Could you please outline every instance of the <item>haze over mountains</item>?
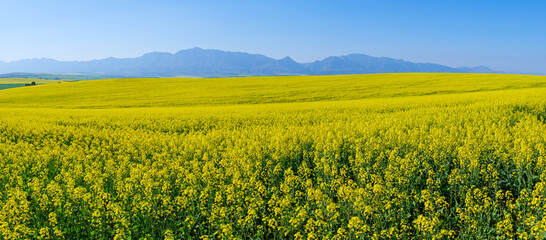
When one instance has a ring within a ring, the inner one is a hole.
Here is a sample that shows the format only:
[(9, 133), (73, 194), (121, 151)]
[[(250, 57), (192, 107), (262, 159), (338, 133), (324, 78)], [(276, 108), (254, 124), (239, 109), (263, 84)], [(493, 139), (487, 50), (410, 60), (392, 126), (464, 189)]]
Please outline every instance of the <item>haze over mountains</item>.
[(488, 73), (497, 72), (483, 66), (471, 68), (467, 67), (459, 68), (454, 68), (437, 64), (427, 63), (416, 63), (384, 57), (374, 57), (362, 54), (353, 54), (342, 56), (334, 56), (310, 63), (297, 63), (289, 57), (277, 60), (264, 55), (195, 48), (180, 51), (174, 54), (162, 52), (152, 52), (136, 58), (110, 58), (88, 61), (59, 61), (52, 59), (29, 59), (10, 62), (0, 62), (0, 74), (17, 72), (98, 75), (125, 76), (130, 77), (156, 77), (189, 76), (217, 77), (228, 76), (291, 75), (322, 75), (345, 74), (385, 73), (420, 72), (473, 73)]

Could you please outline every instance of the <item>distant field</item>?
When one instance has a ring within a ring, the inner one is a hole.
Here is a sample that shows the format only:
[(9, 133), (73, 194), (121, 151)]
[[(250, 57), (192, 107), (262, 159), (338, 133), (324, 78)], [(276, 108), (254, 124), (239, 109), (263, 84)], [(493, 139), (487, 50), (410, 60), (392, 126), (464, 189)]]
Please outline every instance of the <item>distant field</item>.
[(54, 84), (0, 90), (0, 239), (48, 238), (93, 239), (467, 239), (545, 239), (546, 232), (546, 76), (488, 74), (372, 74), (368, 75), (181, 79), (114, 79)]
[(46, 84), (53, 83), (66, 82), (66, 80), (51, 80), (39, 79), (19, 78), (0, 78), (0, 84), (22, 84), (34, 82), (37, 84)]
[(363, 99), (446, 94), (512, 89), (546, 87), (546, 76), (535, 76), (488, 74), (370, 74), (368, 75), (319, 76), (263, 77), (225, 78), (198, 78), (184, 79), (168, 78), (114, 79), (76, 82), (39, 86), (32, 88), (4, 90), (0, 96), (0, 105), (13, 107), (36, 106), (36, 102), (40, 103), (39, 107), (66, 108), (107, 108), (130, 107), (174, 107), (178, 106), (248, 104), (303, 102)]
[(45, 84), (55, 83), (66, 82), (66, 80), (51, 80), (37, 79), (17, 78), (0, 78), (0, 90), (5, 89), (22, 87), (33, 82), (40, 85)]
[(89, 75), (67, 74), (60, 74), (40, 73), (10, 73), (6, 74), (0, 74), (0, 80), (6, 78), (13, 78), (30, 79), (53, 80), (90, 80), (99, 79), (114, 78), (117, 76), (93, 76)]

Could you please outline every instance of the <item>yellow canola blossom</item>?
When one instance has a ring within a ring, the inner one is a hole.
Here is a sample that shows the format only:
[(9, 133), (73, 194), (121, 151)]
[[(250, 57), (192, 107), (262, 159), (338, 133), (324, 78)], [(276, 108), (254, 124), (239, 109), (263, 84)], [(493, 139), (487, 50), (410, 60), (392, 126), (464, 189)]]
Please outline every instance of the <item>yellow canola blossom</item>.
[(217, 79), (157, 79), (157, 86), (145, 81), (124, 79), (55, 84), (0, 91), (0, 239), (456, 239), (544, 239), (546, 233), (546, 77), (509, 75), (435, 74), (379, 74), (375, 75)]

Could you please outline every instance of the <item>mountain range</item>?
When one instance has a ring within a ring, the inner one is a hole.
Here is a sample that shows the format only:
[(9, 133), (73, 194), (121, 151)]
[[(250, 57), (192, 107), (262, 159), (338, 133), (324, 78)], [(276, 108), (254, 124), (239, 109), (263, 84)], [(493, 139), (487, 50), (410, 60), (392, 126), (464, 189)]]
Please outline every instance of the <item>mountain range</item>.
[(29, 59), (10, 62), (0, 62), (0, 74), (17, 72), (32, 73), (46, 73), (67, 74), (123, 76), (130, 77), (157, 77), (190, 76), (212, 77), (231, 76), (289, 75), (323, 75), (346, 74), (385, 73), (418, 72), (488, 73), (497, 72), (483, 66), (471, 68), (467, 67), (456, 68), (430, 63), (415, 63), (402, 60), (384, 57), (375, 57), (362, 54), (353, 54), (342, 56), (334, 56), (309, 63), (299, 63), (288, 57), (281, 59), (274, 59), (263, 55), (198, 48), (193, 48), (174, 53), (156, 52), (148, 53), (136, 58), (108, 58), (99, 60), (83, 61), (60, 61), (46, 58), (36, 59)]

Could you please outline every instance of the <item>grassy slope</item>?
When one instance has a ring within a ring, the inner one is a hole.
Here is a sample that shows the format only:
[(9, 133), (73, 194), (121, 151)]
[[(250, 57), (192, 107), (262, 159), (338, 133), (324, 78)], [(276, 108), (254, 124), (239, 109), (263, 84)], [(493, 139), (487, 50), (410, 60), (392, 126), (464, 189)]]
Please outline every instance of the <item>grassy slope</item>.
[(67, 80), (51, 80), (41, 79), (23, 78), (0, 78), (0, 84), (23, 84), (28, 83), (35, 82), (38, 84), (46, 84), (53, 83), (64, 82)]
[(1, 84), (0, 82), (0, 90), (12, 88), (21, 87), (25, 85), (23, 84)]
[(253, 77), (239, 78), (181, 79), (172, 78), (158, 79), (113, 79), (45, 85), (28, 88), (7, 89), (0, 92), (0, 105), (4, 107), (90, 108), (151, 107), (165, 107), (247, 104), (327, 101), (428, 95), (514, 89), (546, 87), (546, 76), (507, 75), (499, 74), (436, 74), (406, 73), (404, 74), (381, 74), (334, 76)]
[(41, 79), (21, 78), (0, 78), (0, 90), (13, 88), (17, 88), (25, 86), (25, 84), (29, 83), (34, 82), (39, 85), (48, 84), (53, 83), (66, 82), (66, 80), (49, 80)]

